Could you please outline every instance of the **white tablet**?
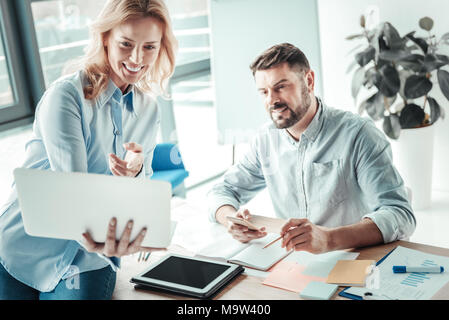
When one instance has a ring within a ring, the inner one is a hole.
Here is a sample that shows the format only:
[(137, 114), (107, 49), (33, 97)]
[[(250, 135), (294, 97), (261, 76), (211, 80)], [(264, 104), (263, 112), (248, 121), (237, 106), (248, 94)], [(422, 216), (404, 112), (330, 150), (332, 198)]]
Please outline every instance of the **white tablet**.
[(111, 218), (116, 217), (117, 221), (116, 237), (120, 238), (128, 221), (132, 219), (134, 223), (131, 236), (132, 241), (143, 227), (147, 227), (147, 233), (141, 246), (160, 248), (166, 248), (170, 243), (173, 232), (170, 216), (171, 186), (169, 182), (137, 178), (121, 177), (97, 174), (57, 172), (49, 170), (40, 170), (19, 168), (14, 170), (14, 175), (25, 231), (32, 236), (77, 240), (83, 240), (82, 234), (88, 230), (95, 242), (105, 242), (108, 224)]
[(244, 271), (243, 266), (227, 263), (214, 261), (206, 259), (173, 254), (169, 254), (155, 264), (151, 266), (137, 276), (132, 278), (131, 282), (137, 284), (138, 288), (162, 290), (178, 294), (192, 296), (200, 298), (209, 298), (214, 295), (227, 284), (238, 275)]

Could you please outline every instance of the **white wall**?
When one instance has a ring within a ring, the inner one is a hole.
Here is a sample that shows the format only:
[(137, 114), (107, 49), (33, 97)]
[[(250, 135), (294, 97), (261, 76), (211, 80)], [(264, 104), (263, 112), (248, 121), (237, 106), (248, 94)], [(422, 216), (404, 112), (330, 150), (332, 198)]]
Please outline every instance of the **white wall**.
[(209, 0), (212, 54), (211, 69), (215, 87), (218, 128), (221, 135), (219, 139), (220, 143), (231, 143), (246, 142), (245, 137), (236, 137), (235, 133), (243, 133), (248, 130), (247, 138), (253, 135), (253, 131), (269, 119), (255, 86), (253, 77), (249, 68), (250, 63), (261, 53), (273, 45), (285, 42), (289, 42), (299, 47), (306, 55), (316, 75), (316, 90), (318, 94), (322, 93), (319, 39), (318, 18), (316, 0)]
[[(419, 28), (418, 21), (421, 17), (428, 16), (434, 20), (434, 32), (438, 37), (449, 31), (449, 1), (441, 0), (318, 0), (318, 4), (322, 65), (324, 100), (328, 105), (357, 112), (354, 101), (351, 96), (351, 83), (352, 75), (345, 72), (349, 64), (353, 61), (354, 53), (348, 55), (349, 51), (359, 43), (365, 43), (361, 40), (345, 40), (346, 36), (357, 33), (361, 30), (359, 19), (362, 14), (373, 8), (378, 11), (379, 22), (387, 21), (393, 24), (402, 36), (415, 29), (418, 35), (425, 36), (424, 31)], [(447, 118), (436, 126), (436, 136), (434, 152), (434, 172), (433, 187), (438, 190), (449, 191), (449, 101), (445, 99), (439, 90), (432, 90), (431, 95), (437, 99), (446, 112)]]

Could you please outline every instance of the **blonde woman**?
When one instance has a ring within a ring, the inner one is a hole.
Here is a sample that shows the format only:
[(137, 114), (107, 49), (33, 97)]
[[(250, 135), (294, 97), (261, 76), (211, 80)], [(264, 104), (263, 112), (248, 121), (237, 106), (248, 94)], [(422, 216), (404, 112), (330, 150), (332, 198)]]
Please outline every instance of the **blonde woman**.
[[(79, 71), (59, 79), (48, 88), (37, 107), (32, 137), (26, 146), (26, 158), (23, 167), (45, 170), (85, 172), (142, 178), (148, 178), (152, 175), (151, 165), (160, 119), (158, 108), (154, 99), (157, 95), (164, 94), (168, 80), (174, 70), (177, 42), (173, 34), (167, 9), (162, 0), (109, 0), (91, 27), (91, 39)], [(30, 237), (25, 233), (14, 185), (13, 191), (7, 203), (0, 211), (0, 299), (110, 299), (115, 286), (116, 271), (120, 263), (119, 257), (152, 248), (141, 248), (146, 230), (141, 230), (136, 239), (130, 239), (132, 220), (117, 242), (114, 217), (105, 228), (108, 241), (95, 244), (88, 233), (83, 234), (85, 241), (82, 245), (76, 241)]]

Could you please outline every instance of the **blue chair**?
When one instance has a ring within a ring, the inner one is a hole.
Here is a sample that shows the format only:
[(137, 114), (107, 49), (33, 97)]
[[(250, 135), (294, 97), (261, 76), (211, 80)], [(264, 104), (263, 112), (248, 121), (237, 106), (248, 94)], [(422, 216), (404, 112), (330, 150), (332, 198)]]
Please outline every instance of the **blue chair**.
[(175, 144), (169, 143), (162, 143), (156, 145), (153, 156), (152, 164), (153, 174), (151, 179), (171, 182), (173, 195), (180, 196), (185, 198), (186, 194), (184, 183), (184, 179), (189, 176), (189, 172), (185, 168), (178, 148)]

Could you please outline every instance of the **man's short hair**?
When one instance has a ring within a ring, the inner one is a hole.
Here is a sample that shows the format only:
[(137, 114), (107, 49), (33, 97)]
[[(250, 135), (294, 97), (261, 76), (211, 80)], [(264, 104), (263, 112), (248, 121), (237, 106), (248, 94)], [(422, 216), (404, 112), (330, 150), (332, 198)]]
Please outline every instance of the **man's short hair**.
[(252, 69), (253, 77), (257, 71), (262, 70), (266, 70), (276, 66), (282, 63), (287, 62), (290, 68), (292, 69), (296, 67), (301, 71), (308, 71), (310, 67), (308, 60), (302, 51), (293, 45), (289, 43), (284, 43), (273, 46), (265, 51), (258, 57), (255, 60), (250, 66), (251, 71)]

